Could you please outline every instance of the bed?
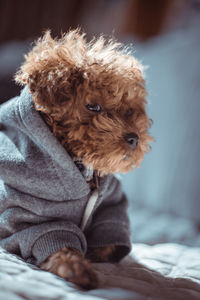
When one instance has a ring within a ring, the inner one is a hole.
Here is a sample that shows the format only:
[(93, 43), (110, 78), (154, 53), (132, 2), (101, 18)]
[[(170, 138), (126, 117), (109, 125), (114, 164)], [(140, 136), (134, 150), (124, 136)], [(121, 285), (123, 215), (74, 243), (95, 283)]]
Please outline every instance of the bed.
[(5, 300), (21, 300), (25, 299), (30, 300), (102, 300), (106, 299), (113, 300), (129, 300), (178, 299), (192, 300), (200, 299), (200, 248), (181, 245), (173, 243), (169, 243), (159, 244), (151, 246), (145, 244), (137, 243), (133, 245), (132, 253), (116, 265), (106, 263), (100, 264), (94, 264), (95, 269), (98, 274), (100, 281), (99, 288), (95, 290), (85, 292), (76, 288), (73, 284), (68, 283), (54, 275), (40, 270), (34, 266), (25, 262), (17, 256), (9, 254), (4, 250), (0, 248), (0, 299)]

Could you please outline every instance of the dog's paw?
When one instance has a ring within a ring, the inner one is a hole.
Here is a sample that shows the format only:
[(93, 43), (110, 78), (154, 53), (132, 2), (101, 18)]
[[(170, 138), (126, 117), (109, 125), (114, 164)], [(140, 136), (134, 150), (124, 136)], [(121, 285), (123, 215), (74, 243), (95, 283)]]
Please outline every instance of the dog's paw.
[(86, 256), (90, 261), (95, 262), (113, 262), (113, 255), (116, 249), (117, 248), (113, 245), (108, 246), (104, 247), (88, 248), (88, 250)]
[(87, 289), (93, 289), (97, 287), (98, 283), (98, 279), (96, 274), (91, 264), (84, 258), (80, 252), (74, 249), (69, 249), (65, 247), (61, 250), (53, 254), (46, 259), (39, 267), (44, 270), (49, 271), (77, 285), (82, 288)]

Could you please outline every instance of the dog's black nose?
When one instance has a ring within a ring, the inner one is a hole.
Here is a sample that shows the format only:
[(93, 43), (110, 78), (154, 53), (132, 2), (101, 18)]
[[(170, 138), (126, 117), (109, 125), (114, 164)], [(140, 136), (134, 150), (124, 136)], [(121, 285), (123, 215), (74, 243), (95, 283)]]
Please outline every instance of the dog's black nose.
[(137, 147), (139, 139), (138, 135), (135, 133), (130, 133), (126, 135), (125, 136), (124, 138), (125, 140), (129, 145), (131, 149), (135, 149)]

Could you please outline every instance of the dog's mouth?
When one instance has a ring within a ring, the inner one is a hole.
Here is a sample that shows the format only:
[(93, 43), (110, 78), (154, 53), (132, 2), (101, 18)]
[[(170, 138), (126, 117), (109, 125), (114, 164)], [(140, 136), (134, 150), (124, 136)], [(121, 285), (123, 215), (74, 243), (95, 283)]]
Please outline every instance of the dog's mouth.
[[(138, 154), (139, 147), (136, 147), (136, 149), (127, 151), (128, 150), (121, 147), (122, 148), (114, 148), (113, 153), (111, 146), (109, 150), (105, 154), (104, 148), (100, 147), (99, 149), (94, 149), (97, 151), (90, 152), (85, 151), (75, 153), (73, 156), (78, 157), (81, 162), (86, 166), (88, 166), (90, 170), (91, 169), (95, 170), (101, 176), (111, 173), (118, 173), (116, 172), (126, 173), (136, 166), (137, 165), (138, 157), (137, 152)], [(78, 148), (83, 150), (84, 147), (78, 147)], [(87, 146), (86, 149), (87, 151)]]
[(108, 141), (96, 135), (95, 140), (91, 138), (72, 141), (68, 146), (68, 151), (72, 157), (78, 157), (83, 163), (83, 164), (96, 171), (99, 176), (103, 176), (108, 174), (121, 173), (126, 173), (138, 167), (143, 159), (144, 153), (147, 152), (145, 148), (146, 145), (140, 137), (140, 141), (134, 149), (130, 147), (128, 141), (126, 144), (122, 144), (121, 139), (117, 140), (112, 139), (112, 143), (111, 140), (111, 135), (107, 137), (110, 138)]

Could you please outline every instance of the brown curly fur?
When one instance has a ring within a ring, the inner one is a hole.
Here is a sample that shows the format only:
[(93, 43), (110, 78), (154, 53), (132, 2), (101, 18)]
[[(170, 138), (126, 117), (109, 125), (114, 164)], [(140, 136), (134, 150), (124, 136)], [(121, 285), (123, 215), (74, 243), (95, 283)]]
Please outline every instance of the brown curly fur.
[(72, 282), (85, 289), (89, 289), (96, 288), (98, 283), (97, 275), (95, 273), (91, 265), (88, 260), (84, 259), (81, 253), (75, 249), (71, 249), (64, 247), (64, 248), (48, 257), (39, 267), (44, 270), (49, 271), (71, 282)]
[(86, 258), (93, 262), (114, 262), (113, 255), (114, 254), (116, 249), (114, 245), (111, 245), (111, 246), (95, 248), (89, 248), (86, 254)]
[[(144, 155), (149, 149), (149, 143), (152, 139), (148, 132), (151, 122), (145, 111), (146, 97), (145, 83), (142, 74), (142, 67), (136, 59), (130, 55), (122, 45), (111, 39), (107, 41), (102, 37), (86, 43), (85, 34), (81, 34), (79, 30), (73, 30), (64, 35), (61, 39), (52, 39), (48, 30), (42, 39), (38, 40), (35, 46), (29, 54), (25, 56), (25, 61), (15, 78), (17, 83), (28, 85), (33, 97), (35, 107), (40, 113), (54, 134), (70, 154), (81, 159), (84, 164), (92, 168), (101, 176), (112, 173), (130, 171), (132, 167), (139, 167)], [(64, 248), (49, 257), (42, 263), (41, 268), (52, 272), (85, 288), (94, 288), (97, 284), (97, 277), (90, 264), (77, 250)], [(87, 256), (90, 260), (98, 262), (103, 261), (112, 261), (112, 255), (115, 250), (115, 245), (102, 248), (89, 249)], [(135, 132), (139, 137), (139, 143), (133, 151), (124, 138), (126, 134)], [(103, 108), (100, 113), (87, 110), (86, 104), (99, 104)]]
[[(148, 144), (152, 139), (148, 132), (151, 123), (145, 111), (146, 93), (140, 65), (137, 60), (126, 52), (120, 43), (110, 40), (106, 44), (106, 40), (102, 37), (87, 43), (84, 37), (77, 29), (66, 34), (60, 40), (53, 40), (48, 31), (36, 44), (32, 51), (25, 56), (26, 60), (17, 74), (15, 78), (17, 82), (23, 85), (28, 84), (33, 96), (36, 109), (42, 113), (45, 120), (67, 151), (82, 159), (83, 163), (95, 169), (100, 176), (111, 173), (130, 171), (132, 167), (138, 167), (149, 148)], [(139, 137), (139, 142), (137, 147), (133, 152), (124, 139), (125, 134), (135, 132)], [(85, 104), (100, 104), (103, 109), (101, 113), (95, 113), (88, 110)], [(133, 108), (133, 115), (128, 115), (129, 110)]]
[(66, 247), (49, 256), (40, 266), (41, 269), (51, 272), (71, 282), (72, 282), (85, 289), (92, 289), (98, 287), (98, 278), (92, 266), (89, 261), (94, 262), (107, 262), (112, 261), (111, 257), (115, 250), (115, 246), (110, 246), (98, 248), (92, 248), (88, 249), (86, 256), (87, 260), (83, 256), (78, 250), (74, 249), (70, 249)]

